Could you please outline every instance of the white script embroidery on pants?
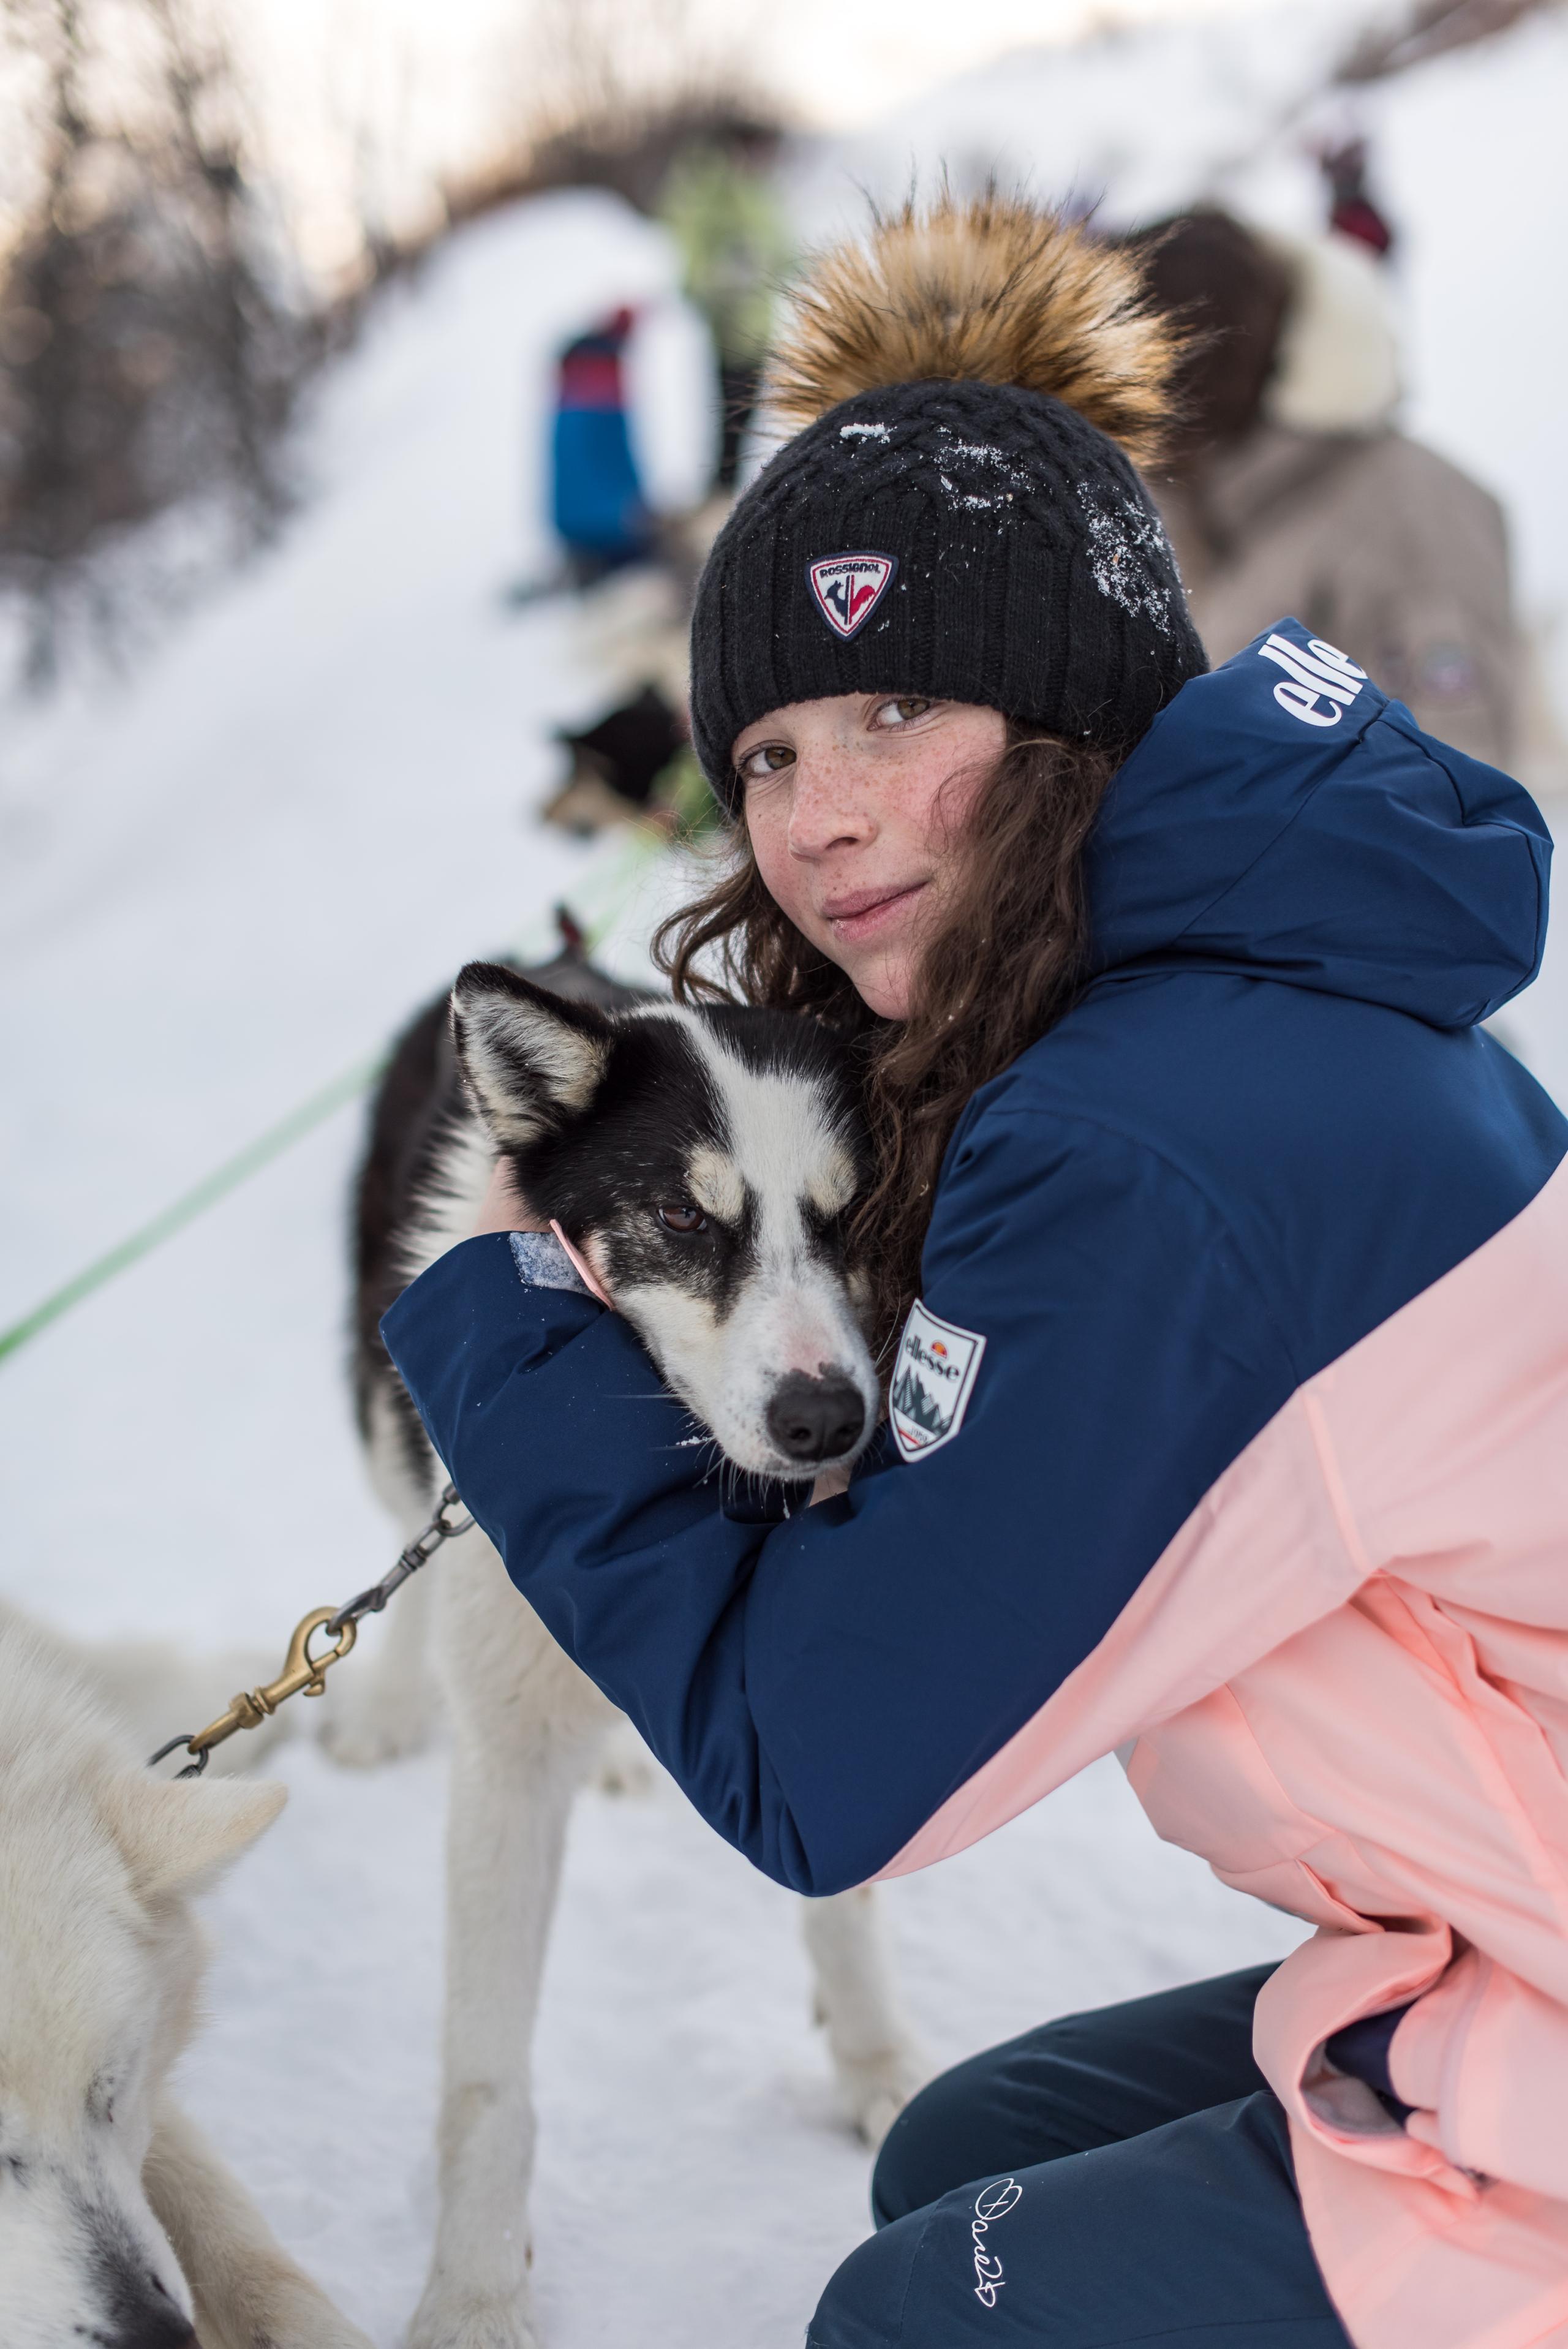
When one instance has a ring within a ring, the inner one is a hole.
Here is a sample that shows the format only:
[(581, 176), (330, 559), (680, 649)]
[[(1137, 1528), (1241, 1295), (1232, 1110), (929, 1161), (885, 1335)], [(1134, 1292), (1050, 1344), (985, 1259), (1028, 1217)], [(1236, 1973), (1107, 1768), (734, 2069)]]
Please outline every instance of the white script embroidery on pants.
[(986, 2307), (995, 2308), (997, 2293), (1005, 2280), (1002, 2260), (985, 2248), (985, 2240), (990, 2225), (1011, 2210), (1021, 2198), (1022, 2189), (1015, 2178), (1010, 2177), (995, 2181), (985, 2188), (976, 2199), (971, 2230), (975, 2249), (975, 2296)]

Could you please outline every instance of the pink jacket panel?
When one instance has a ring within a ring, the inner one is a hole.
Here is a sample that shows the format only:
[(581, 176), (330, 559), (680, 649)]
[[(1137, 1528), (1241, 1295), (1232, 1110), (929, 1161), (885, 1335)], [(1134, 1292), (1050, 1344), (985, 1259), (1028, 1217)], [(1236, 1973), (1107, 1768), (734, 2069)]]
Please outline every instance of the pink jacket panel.
[[(1306, 2220), (1330, 2290), (1358, 2349), (1568, 2349), (1568, 1165), (1511, 1225), (1300, 1390), (1216, 1483), (1096, 1651), (1030, 1722), (930, 1820), (887, 1872), (925, 1866), (988, 1833), (1098, 1755), (1136, 1738), (1129, 1777), (1160, 1834), (1205, 1857), (1223, 1878), (1317, 1924), (1318, 1934), (1282, 1965), (1258, 2003), (1257, 2058), (1289, 2114)], [(1368, 2089), (1333, 2072), (1322, 2043), (1348, 2021), (1418, 1998), (1392, 2044), (1395, 2085), (1419, 2110), (1401, 2132)]]

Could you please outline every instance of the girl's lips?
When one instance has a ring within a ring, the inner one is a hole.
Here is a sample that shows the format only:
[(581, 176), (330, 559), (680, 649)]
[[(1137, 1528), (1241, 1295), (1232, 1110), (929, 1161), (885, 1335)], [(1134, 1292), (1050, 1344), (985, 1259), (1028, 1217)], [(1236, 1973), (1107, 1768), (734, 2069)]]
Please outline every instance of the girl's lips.
[(824, 916), (836, 937), (843, 943), (861, 943), (899, 919), (927, 885), (923, 880), (879, 896), (870, 896), (862, 893), (843, 902), (839, 911), (827, 910)]

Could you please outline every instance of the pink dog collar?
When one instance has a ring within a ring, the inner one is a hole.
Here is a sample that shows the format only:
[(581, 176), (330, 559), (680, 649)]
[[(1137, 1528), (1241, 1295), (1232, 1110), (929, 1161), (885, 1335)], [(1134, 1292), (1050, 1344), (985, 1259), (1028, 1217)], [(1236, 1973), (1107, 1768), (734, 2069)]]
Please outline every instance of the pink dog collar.
[(592, 1295), (608, 1309), (614, 1310), (613, 1303), (590, 1266), (570, 1239), (558, 1220), (552, 1218), (551, 1229), (564, 1251), (568, 1258)]

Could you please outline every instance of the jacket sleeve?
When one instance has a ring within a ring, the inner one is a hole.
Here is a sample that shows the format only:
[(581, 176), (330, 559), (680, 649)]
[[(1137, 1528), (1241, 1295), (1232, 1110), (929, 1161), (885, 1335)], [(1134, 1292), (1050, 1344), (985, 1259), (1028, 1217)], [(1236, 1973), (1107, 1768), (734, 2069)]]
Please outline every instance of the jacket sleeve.
[(1222, 1219), (1194, 1186), (1140, 1143), (1030, 1108), (974, 1112), (950, 1154), (924, 1254), (925, 1303), (986, 1345), (958, 1433), (913, 1463), (884, 1456), (843, 1495), (768, 1526), (726, 1514), (704, 1433), (665, 1391), (627, 1322), (578, 1297), (520, 1287), (504, 1237), (469, 1240), (438, 1261), (391, 1309), (383, 1333), (440, 1456), (523, 1594), (573, 1659), (633, 1720), (705, 1818), (769, 1875), (801, 1892), (824, 1894), (868, 1878), (1037, 1711), (1098, 1641), (1209, 1486), (1297, 1382), (1255, 1282)]

